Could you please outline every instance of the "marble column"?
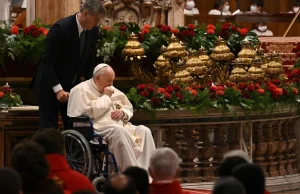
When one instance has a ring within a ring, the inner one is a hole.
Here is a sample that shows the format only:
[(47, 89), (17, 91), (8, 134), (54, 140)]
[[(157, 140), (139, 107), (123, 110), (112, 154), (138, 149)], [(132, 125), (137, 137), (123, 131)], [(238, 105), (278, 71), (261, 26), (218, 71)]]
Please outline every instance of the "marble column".
[(168, 11), (168, 25), (171, 27), (175, 27), (179, 25), (183, 26), (184, 24), (184, 0), (171, 0), (172, 9)]
[(9, 22), (10, 18), (10, 11), (11, 1), (9, 0), (0, 0), (0, 22)]

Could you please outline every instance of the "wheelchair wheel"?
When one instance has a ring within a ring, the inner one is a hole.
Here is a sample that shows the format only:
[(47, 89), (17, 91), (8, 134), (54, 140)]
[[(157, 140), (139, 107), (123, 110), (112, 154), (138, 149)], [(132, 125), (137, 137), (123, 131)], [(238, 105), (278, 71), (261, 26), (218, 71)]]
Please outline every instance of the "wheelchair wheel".
[(92, 153), (88, 142), (83, 135), (78, 132), (74, 130), (67, 130), (62, 132), (62, 134), (65, 138), (66, 152), (66, 158), (71, 168), (90, 178), (90, 177), (92, 173)]
[(100, 194), (104, 193), (104, 185), (106, 181), (105, 177), (102, 176), (100, 177), (95, 178), (92, 182), (92, 184), (96, 190), (97, 193)]

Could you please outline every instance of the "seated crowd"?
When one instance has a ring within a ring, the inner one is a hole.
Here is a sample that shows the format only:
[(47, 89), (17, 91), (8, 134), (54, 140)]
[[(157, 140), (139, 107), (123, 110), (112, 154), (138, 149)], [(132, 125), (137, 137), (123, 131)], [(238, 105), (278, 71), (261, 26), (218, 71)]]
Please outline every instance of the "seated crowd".
[[(0, 192), (7, 194), (97, 194), (96, 190), (88, 178), (71, 169), (66, 160), (64, 154), (64, 138), (57, 129), (48, 129), (41, 132), (37, 132), (30, 141), (23, 142), (16, 145), (13, 151), (11, 160), (12, 168), (0, 168)], [(192, 194), (192, 191), (182, 189), (180, 183), (176, 180), (179, 169), (180, 159), (175, 151), (170, 148), (158, 148), (152, 152), (149, 163), (149, 175), (146, 170), (136, 166), (131, 166), (127, 168), (121, 173), (114, 173), (109, 176), (104, 186), (104, 194)], [(224, 155), (224, 159), (219, 168), (219, 177), (216, 181), (212, 193), (215, 194), (264, 194), (268, 193), (265, 189), (265, 178), (262, 170), (257, 164), (252, 164), (251, 160), (246, 153), (240, 150), (234, 150)], [(149, 184), (149, 176), (154, 180)]]

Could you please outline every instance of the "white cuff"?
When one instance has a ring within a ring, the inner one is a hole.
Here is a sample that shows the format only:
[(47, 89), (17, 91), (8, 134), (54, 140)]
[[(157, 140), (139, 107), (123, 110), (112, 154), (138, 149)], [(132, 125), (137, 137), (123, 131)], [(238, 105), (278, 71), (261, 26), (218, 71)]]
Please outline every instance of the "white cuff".
[(62, 86), (59, 84), (53, 87), (52, 88), (54, 92), (55, 93), (56, 93), (61, 90), (63, 90)]

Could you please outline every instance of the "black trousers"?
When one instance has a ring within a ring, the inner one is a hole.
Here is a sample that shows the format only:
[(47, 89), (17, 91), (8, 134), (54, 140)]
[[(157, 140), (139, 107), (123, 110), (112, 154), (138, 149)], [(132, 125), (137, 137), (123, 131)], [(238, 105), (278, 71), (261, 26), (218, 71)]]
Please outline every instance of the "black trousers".
[(58, 112), (60, 113), (64, 126), (65, 130), (69, 128), (69, 118), (67, 115), (67, 102), (62, 103), (58, 101), (55, 94), (53, 93), (47, 100), (45, 99), (40, 99), (38, 103), (39, 103), (39, 126), (40, 130), (46, 129), (49, 128), (53, 128), (57, 129), (58, 127)]

